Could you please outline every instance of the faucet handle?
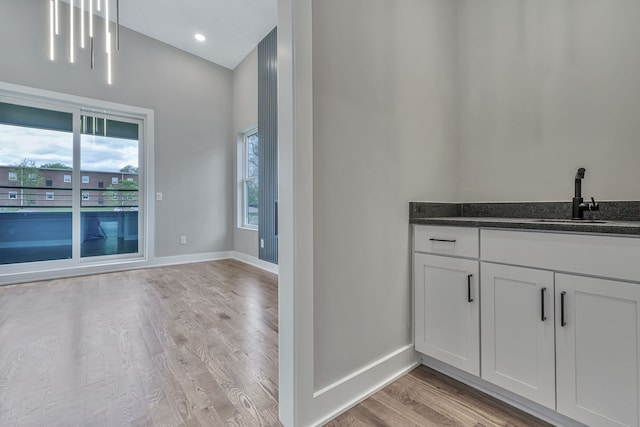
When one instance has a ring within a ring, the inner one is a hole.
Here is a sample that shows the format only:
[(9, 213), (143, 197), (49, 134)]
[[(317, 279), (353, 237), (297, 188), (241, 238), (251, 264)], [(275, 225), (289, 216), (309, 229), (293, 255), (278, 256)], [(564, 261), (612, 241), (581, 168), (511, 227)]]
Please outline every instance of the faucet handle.
[(592, 195), (591, 200), (592, 202), (590, 206), (589, 205), (589, 210), (594, 211), (598, 211), (600, 206), (599, 205), (595, 200), (593, 196)]

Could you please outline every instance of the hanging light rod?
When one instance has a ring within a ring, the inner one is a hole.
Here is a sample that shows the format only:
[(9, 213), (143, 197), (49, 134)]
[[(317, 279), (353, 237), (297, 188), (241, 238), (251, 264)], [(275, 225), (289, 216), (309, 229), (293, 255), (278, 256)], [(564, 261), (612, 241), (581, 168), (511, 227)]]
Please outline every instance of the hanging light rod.
[(54, 44), (55, 38), (55, 7), (54, 0), (49, 0), (50, 4), (50, 60), (53, 61), (55, 60), (55, 42)]
[(69, 41), (70, 45), (69, 46), (70, 50), (69, 51), (69, 59), (70, 63), (74, 63), (75, 59), (74, 30), (75, 26), (74, 17), (74, 11), (75, 7), (74, 4), (74, 0), (70, 0), (69, 12), (70, 16), (69, 27), (70, 34)]
[(85, 15), (84, 10), (85, 0), (80, 0), (80, 14), (81, 22), (80, 27), (81, 33), (80, 37), (81, 47), (83, 50), (85, 47)]
[[(107, 83), (112, 85), (112, 56), (115, 50), (120, 50), (120, 0), (75, 0), (62, 0), (69, 4), (69, 24), (68, 43), (69, 53), (68, 58), (70, 63), (75, 63), (76, 57), (76, 45), (80, 45), (81, 49), (85, 49), (87, 41), (86, 19), (85, 14), (88, 10), (88, 27), (90, 68), (95, 69), (95, 53), (94, 8), (98, 12), (104, 11), (104, 44), (106, 56), (105, 60), (107, 68)], [(60, 9), (59, 0), (47, 0), (49, 12), (49, 57), (51, 61), (55, 61), (56, 40), (60, 33)], [(112, 23), (111, 19), (113, 1), (115, 4), (115, 31), (112, 31)], [(76, 18), (75, 6), (79, 7), (80, 19)], [(76, 28), (79, 23), (80, 29)]]

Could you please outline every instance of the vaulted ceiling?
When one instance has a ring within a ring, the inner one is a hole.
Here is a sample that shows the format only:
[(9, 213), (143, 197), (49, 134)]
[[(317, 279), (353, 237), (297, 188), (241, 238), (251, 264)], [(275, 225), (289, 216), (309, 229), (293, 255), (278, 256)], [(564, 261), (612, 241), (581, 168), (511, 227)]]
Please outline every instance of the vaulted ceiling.
[[(120, 0), (120, 21), (123, 26), (228, 68), (232, 69), (277, 25), (277, 0)], [(116, 0), (108, 0), (112, 11), (111, 18), (114, 21)], [(205, 42), (198, 42), (194, 37), (197, 32), (207, 37)], [(75, 7), (79, 7), (80, 0), (74, 0)]]

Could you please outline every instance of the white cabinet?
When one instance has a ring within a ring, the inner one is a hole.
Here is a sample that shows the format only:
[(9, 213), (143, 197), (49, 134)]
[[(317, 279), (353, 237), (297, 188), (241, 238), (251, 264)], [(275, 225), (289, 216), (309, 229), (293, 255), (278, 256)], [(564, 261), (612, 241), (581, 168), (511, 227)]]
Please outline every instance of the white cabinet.
[(414, 228), (415, 347), (418, 351), (483, 379), (473, 379), (486, 391), (494, 390), (489, 383), (550, 409), (551, 418), (561, 414), (588, 426), (609, 427), (640, 427), (640, 283), (640, 257), (640, 238), (628, 236), (605, 236), (590, 234), (539, 232), (423, 226)]
[(624, 282), (583, 277), (556, 273), (556, 315), (557, 389), (557, 411), (590, 426), (638, 426), (640, 422), (639, 414), (640, 364), (640, 285)]
[(415, 302), (415, 346), (418, 351), (470, 373), (479, 376), (479, 303), (478, 280), (478, 261), (416, 253), (414, 257)]
[(481, 282), (482, 305), (481, 310), (482, 378), (496, 385), (555, 410), (554, 302), (554, 276), (553, 272), (520, 267), (514, 267), (482, 262), (481, 267)]

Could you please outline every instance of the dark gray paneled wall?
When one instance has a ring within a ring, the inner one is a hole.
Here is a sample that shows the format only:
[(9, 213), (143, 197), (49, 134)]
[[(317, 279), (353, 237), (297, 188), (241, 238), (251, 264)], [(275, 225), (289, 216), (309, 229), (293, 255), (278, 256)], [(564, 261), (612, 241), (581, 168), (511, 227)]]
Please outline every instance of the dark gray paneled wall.
[(258, 125), (260, 166), (259, 171), (259, 202), (260, 206), (259, 229), (259, 258), (277, 264), (278, 260), (277, 216), (278, 185), (277, 140), (278, 136), (277, 127), (278, 118), (277, 113), (277, 28), (275, 28), (258, 44)]

